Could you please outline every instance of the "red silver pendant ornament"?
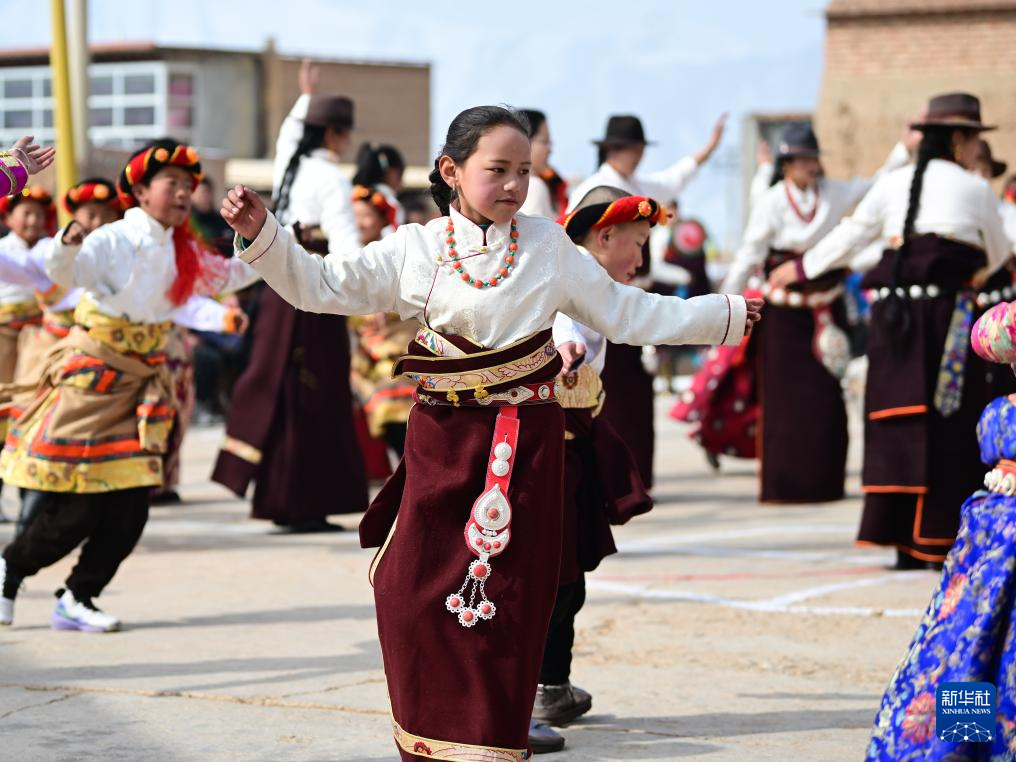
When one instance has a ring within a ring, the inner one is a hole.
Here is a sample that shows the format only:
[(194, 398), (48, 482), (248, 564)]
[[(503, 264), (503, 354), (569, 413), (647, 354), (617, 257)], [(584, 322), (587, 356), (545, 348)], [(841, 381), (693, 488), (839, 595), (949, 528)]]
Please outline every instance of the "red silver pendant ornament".
[(517, 408), (503, 406), (497, 418), (486, 478), (486, 489), (474, 503), (463, 533), (467, 548), (479, 558), (469, 564), (466, 577), (460, 589), (446, 598), (446, 609), (457, 616), (460, 624), (467, 628), (473, 627), (481, 620), (490, 620), (496, 613), (496, 605), (486, 597), (485, 586), (492, 573), (490, 559), (504, 552), (512, 538), (510, 531), (512, 508), (507, 495), (518, 439), (519, 424)]

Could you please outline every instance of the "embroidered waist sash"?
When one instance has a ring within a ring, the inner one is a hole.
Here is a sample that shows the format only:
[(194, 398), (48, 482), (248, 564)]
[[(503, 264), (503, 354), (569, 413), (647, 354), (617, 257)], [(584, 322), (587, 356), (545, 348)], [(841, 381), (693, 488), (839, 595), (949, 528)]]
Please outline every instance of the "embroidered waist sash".
[(393, 375), (404, 374), (416, 382), (418, 400), (424, 404), (477, 405), (554, 402), (554, 379), (561, 370), (562, 362), (556, 350), (550, 328), (532, 335), (505, 347), (486, 350), (461, 337), (443, 335), (421, 326), (405, 355), (395, 364)]
[(36, 325), (40, 323), (42, 318), (42, 312), (37, 302), (34, 301), (0, 304), (0, 327), (17, 330), (27, 325)]

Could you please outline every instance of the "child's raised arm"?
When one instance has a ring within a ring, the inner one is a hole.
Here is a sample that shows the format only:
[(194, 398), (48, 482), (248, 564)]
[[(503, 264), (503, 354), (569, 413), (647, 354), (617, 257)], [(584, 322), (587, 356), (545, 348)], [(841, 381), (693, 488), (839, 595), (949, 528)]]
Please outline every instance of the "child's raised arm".
[(396, 303), (406, 247), (405, 228), (362, 249), (331, 253), (323, 258), (308, 253), (268, 211), (258, 194), (248, 188), (237, 186), (227, 193), (222, 205), (222, 217), (242, 238), (243, 248), (238, 248), (238, 256), (260, 273), (269, 286), (293, 306), (308, 312), (353, 315), (399, 311)]

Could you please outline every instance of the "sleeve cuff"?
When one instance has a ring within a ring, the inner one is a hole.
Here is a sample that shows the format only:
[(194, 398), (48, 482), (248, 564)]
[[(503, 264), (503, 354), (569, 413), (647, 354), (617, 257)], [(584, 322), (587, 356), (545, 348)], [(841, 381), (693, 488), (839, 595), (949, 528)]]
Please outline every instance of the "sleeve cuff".
[(248, 241), (237, 233), (234, 238), (234, 251), (237, 257), (251, 265), (263, 256), (275, 241), (278, 235), (279, 227), (278, 223), (272, 214), (268, 213), (265, 223), (256, 238), (252, 241)]
[(799, 281), (805, 281), (812, 280), (821, 275), (823, 272), (816, 272), (816, 268), (814, 264), (814, 258), (809, 256), (808, 251), (795, 262)]
[(729, 309), (729, 322), (721, 344), (725, 346), (738, 346), (744, 338), (747, 313), (746, 299), (742, 296), (738, 295), (725, 294)]

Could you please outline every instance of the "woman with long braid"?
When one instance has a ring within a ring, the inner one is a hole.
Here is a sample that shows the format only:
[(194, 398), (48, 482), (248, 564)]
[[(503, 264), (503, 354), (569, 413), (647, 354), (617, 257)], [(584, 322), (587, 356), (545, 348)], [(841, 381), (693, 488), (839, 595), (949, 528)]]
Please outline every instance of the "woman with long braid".
[(979, 155), (979, 133), (992, 128), (981, 123), (979, 99), (969, 94), (956, 93), (933, 97), (925, 119), (911, 126), (923, 132), (916, 163), (883, 176), (850, 216), (802, 258), (773, 270), (769, 286), (778, 288), (843, 267), (858, 250), (882, 236), (891, 242), (878, 265), (866, 275), (863, 286), (874, 291), (877, 299), (873, 305), (865, 409), (865, 442), (862, 480), (865, 499), (858, 542), (897, 547), (897, 569), (943, 561), (957, 533), (960, 504), (983, 478), (975, 432), (979, 414), (988, 400), (983, 362), (967, 350), (976, 304), (975, 286), (1008, 262), (1011, 252), (991, 189), (984, 180), (967, 171)]
[[(288, 532), (319, 532), (339, 529), (325, 518), (333, 514), (360, 512), (367, 508), (367, 482), (363, 459), (355, 434), (350, 383), (350, 345), (345, 317), (298, 311), (271, 289), (263, 289), (254, 326), (251, 362), (236, 383), (226, 435), (212, 478), (242, 496), (254, 480), (253, 517), (270, 520)], [(347, 97), (316, 95), (317, 69), (305, 61), (299, 73), (302, 94), (281, 127), (276, 149), (274, 198), (276, 215), (285, 224), (295, 224), (302, 243), (319, 255), (360, 246), (352, 205), (352, 188), (338, 162), (350, 145), (354, 106)]]

